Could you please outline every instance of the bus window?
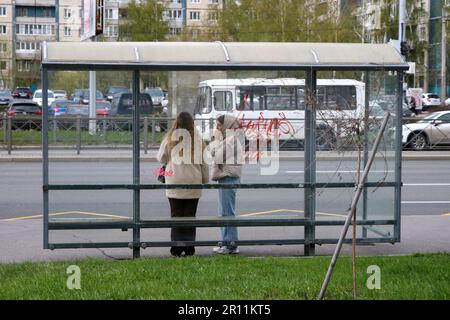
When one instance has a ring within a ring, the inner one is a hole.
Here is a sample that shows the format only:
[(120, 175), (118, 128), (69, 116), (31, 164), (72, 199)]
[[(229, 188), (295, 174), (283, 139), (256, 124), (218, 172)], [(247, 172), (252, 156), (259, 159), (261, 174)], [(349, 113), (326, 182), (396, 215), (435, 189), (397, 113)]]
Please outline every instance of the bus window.
[(214, 107), (216, 111), (232, 111), (232, 93), (229, 91), (217, 91), (215, 92), (214, 93)]
[(305, 110), (305, 91), (304, 87), (299, 87), (301, 88), (297, 88), (297, 94), (296, 96), (297, 100), (298, 110)]
[(239, 91), (239, 102), (236, 108), (240, 111), (257, 111), (264, 110), (263, 106), (264, 102), (265, 88), (263, 87), (240, 87), (238, 93)]
[(346, 110), (356, 110), (356, 86), (321, 86), (317, 88), (317, 97), (318, 107), (323, 110), (335, 110), (339, 111)]
[(211, 102), (211, 88), (209, 87), (201, 87), (198, 94), (197, 101), (195, 109), (195, 114), (205, 114), (210, 113), (212, 109)]
[(327, 109), (332, 110), (339, 110), (337, 111), (346, 110), (356, 110), (356, 88), (353, 86), (326, 86), (326, 93)]
[(299, 110), (299, 101), (298, 92), (296, 87), (275, 87), (273, 88), (268, 88), (266, 98), (266, 110)]

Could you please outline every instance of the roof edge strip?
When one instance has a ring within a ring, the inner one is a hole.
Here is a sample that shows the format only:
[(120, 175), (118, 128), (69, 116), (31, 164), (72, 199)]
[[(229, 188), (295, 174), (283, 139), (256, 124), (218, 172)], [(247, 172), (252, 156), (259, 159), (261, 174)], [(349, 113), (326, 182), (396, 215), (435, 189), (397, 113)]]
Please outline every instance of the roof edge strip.
[(310, 51), (312, 54), (314, 58), (316, 63), (319, 64), (320, 64), (320, 63), (317, 53), (312, 49), (310, 49)]
[(231, 62), (229, 61), (231, 60), (226, 46), (222, 41), (214, 41), (217, 43), (221, 46), (224, 52), (225, 56), (227, 62)]
[(54, 69), (63, 70), (65, 65), (69, 70), (73, 69), (80, 70), (92, 70), (101, 69), (105, 70), (109, 68), (134, 69), (154, 69), (172, 71), (188, 70), (191, 71), (208, 69), (209, 70), (243, 69), (250, 70), (267, 70), (300, 69), (333, 70), (351, 69), (354, 70), (398, 70), (405, 71), (409, 69), (409, 65), (401, 64), (342, 64), (338, 65), (320, 64), (269, 64), (237, 64), (233, 63), (213, 64), (197, 64), (175, 63), (164, 64), (158, 63), (146, 63), (128, 62), (124, 63), (110, 62), (98, 62), (88, 63), (60, 61), (42, 61), (42, 65), (49, 69)]
[(40, 61), (46, 61), (47, 59), (47, 41), (43, 41), (42, 48), (43, 46), (42, 55), (42, 60)]
[(136, 59), (136, 62), (140, 62), (140, 57), (138, 47), (134, 47), (134, 51)]

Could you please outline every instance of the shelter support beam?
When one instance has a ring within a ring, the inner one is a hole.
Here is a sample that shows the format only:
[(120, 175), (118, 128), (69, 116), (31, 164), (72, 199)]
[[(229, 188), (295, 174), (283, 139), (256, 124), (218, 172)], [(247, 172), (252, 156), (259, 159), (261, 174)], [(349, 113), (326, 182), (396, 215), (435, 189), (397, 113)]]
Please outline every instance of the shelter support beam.
[[(316, 92), (317, 72), (314, 70), (309, 70), (306, 74), (306, 88), (305, 125), (304, 153), (304, 179), (306, 185), (312, 184), (304, 189), (304, 204), (305, 218), (314, 221), (315, 219), (316, 189), (314, 185), (316, 180), (315, 176), (316, 172)], [(315, 239), (315, 225), (305, 226), (304, 233), (305, 240), (304, 251), (304, 256), (315, 255), (315, 246), (312, 241)]]

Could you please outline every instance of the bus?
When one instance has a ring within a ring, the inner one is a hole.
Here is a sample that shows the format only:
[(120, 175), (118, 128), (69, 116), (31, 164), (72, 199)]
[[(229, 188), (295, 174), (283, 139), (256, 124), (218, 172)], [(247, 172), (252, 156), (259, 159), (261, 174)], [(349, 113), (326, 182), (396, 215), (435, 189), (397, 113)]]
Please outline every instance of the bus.
[[(280, 144), (291, 142), (302, 145), (304, 138), (305, 98), (305, 79), (279, 78), (274, 79), (258, 78), (248, 78), (244, 79), (215, 79), (199, 82), (197, 100), (194, 114), (197, 128), (202, 134), (204, 140), (210, 140), (215, 123), (215, 119), (220, 115), (227, 113), (238, 117), (247, 136), (256, 136), (260, 139), (272, 139), (276, 127)], [(331, 123), (337, 119), (364, 118), (365, 83), (349, 79), (317, 79), (317, 104), (316, 117), (317, 129), (334, 127)], [(331, 134), (334, 130), (328, 130)]]

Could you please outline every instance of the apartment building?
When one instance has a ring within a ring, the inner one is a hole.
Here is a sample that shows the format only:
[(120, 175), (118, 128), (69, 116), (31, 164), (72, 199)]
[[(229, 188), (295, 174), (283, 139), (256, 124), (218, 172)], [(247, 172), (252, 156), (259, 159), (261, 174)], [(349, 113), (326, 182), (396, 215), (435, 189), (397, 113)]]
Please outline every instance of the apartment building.
[(13, 12), (12, 1), (0, 0), (0, 88), (11, 87), (11, 81), (12, 73), (11, 71), (13, 67), (13, 41), (12, 43), (13, 35), (12, 18)]
[[(416, 0), (412, 1), (408, 1), (407, 19), (411, 19), (409, 30), (413, 32), (414, 37), (407, 40), (414, 51), (421, 46), (417, 46), (417, 42), (425, 43), (421, 52), (416, 52), (416, 68), (412, 85), (418, 87), (422, 87), (427, 92), (432, 92), (442, 96), (450, 97), (450, 59), (449, 54), (450, 52), (448, 36), (450, 32), (449, 28), (450, 10), (450, 0)], [(381, 21), (382, 9), (388, 6), (392, 22), (398, 15), (398, 1), (376, 0), (364, 0), (359, 5), (359, 14), (363, 24), (366, 42), (387, 42), (388, 40), (386, 33), (383, 38), (376, 38), (375, 34), (381, 34), (377, 31), (384, 28)], [(421, 9), (422, 13), (416, 18), (411, 11), (413, 7)]]
[(164, 0), (163, 3), (166, 8), (165, 16), (164, 18), (169, 24), (169, 38), (181, 36), (183, 32), (187, 32), (188, 38), (193, 40), (208, 37), (212, 27), (216, 26), (218, 18), (217, 9), (223, 8), (223, 0)]
[(79, 41), (81, 32), (81, 19), (82, 9), (80, 0), (0, 0), (0, 87), (12, 89), (16, 86), (25, 85), (38, 88), (40, 79), (40, 62), (42, 41)]

